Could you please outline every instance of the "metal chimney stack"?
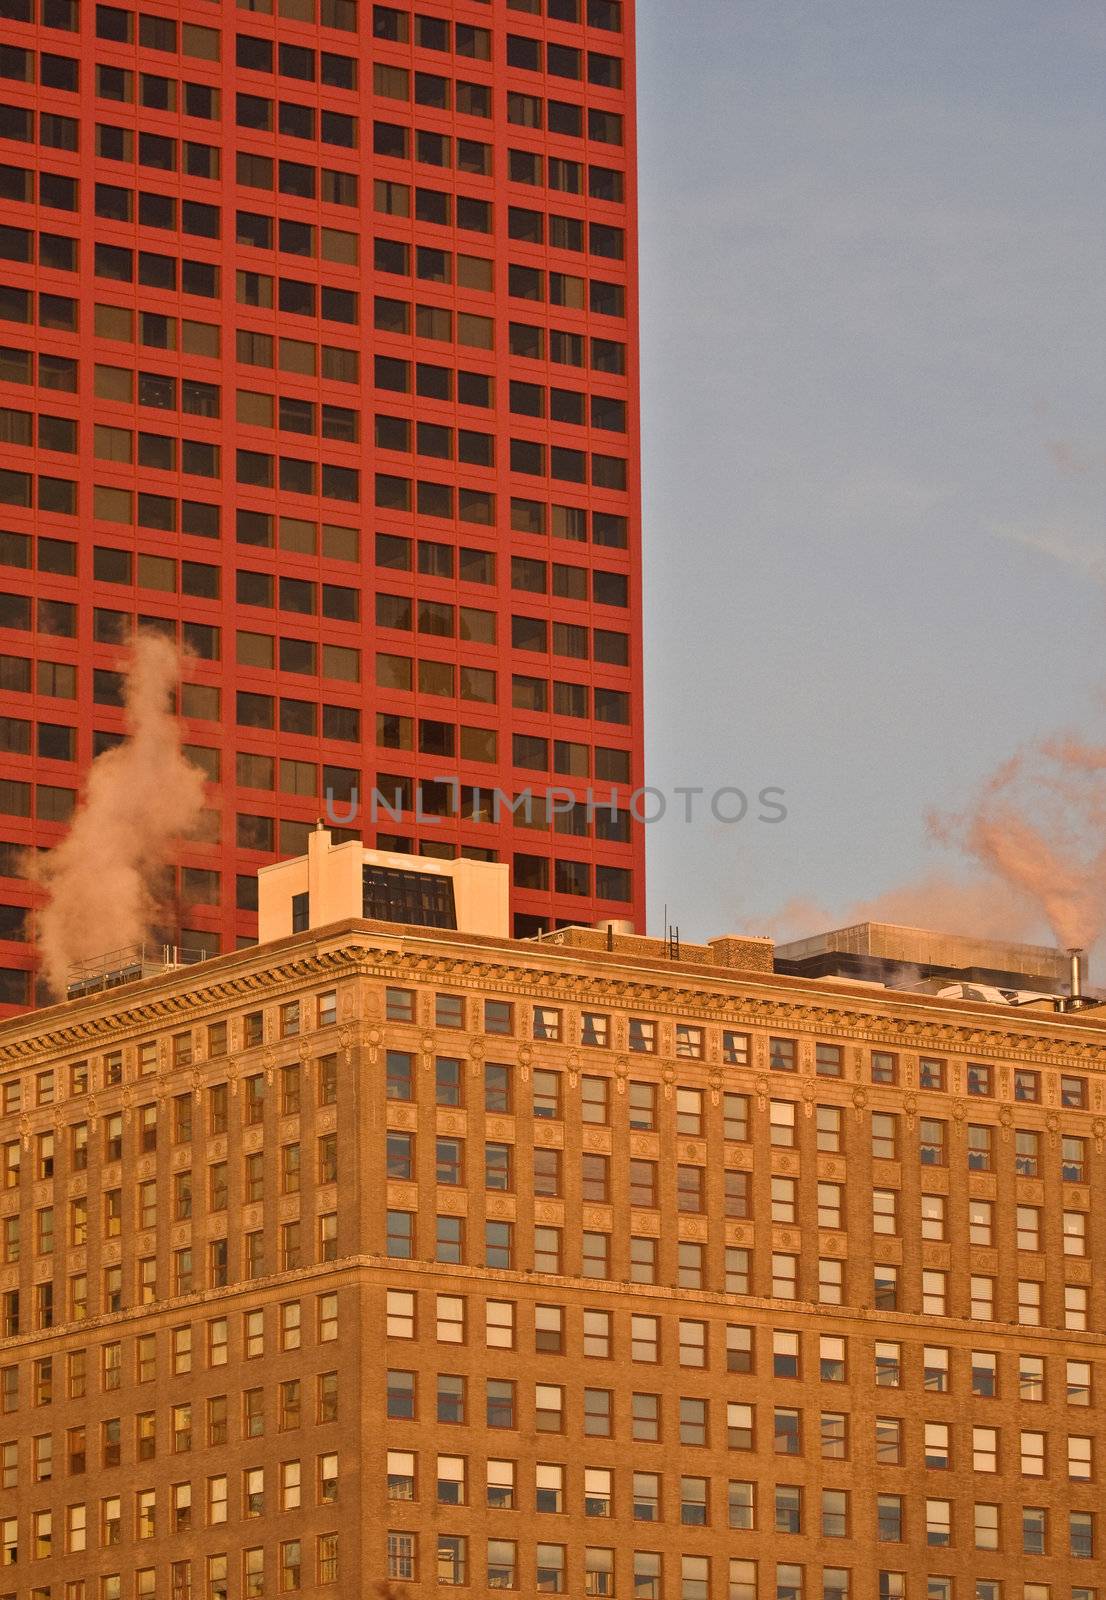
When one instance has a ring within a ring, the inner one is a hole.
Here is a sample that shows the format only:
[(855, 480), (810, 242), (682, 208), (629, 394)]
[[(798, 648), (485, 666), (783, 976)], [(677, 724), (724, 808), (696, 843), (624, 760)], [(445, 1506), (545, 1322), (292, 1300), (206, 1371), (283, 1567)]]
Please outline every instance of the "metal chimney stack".
[(1069, 995), (1066, 1009), (1074, 1011), (1082, 1008), (1084, 1001), (1082, 986), (1082, 962), (1084, 953), (1082, 949), (1073, 947), (1068, 950), (1070, 961), (1070, 976)]

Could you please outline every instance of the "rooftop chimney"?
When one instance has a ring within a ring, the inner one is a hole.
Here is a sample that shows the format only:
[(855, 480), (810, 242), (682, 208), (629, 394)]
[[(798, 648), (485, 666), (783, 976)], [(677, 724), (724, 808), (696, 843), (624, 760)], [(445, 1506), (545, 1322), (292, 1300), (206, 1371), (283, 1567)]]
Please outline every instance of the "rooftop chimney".
[(1070, 976), (1069, 995), (1066, 1009), (1071, 1010), (1081, 1009), (1084, 1003), (1082, 984), (1082, 961), (1084, 952), (1079, 948), (1072, 947), (1068, 952), (1070, 963)]

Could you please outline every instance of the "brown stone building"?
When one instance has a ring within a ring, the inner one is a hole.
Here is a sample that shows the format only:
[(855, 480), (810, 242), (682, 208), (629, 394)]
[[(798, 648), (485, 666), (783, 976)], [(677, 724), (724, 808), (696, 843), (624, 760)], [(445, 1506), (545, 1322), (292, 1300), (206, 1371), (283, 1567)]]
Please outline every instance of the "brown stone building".
[(29, 1600), (232, 1600), (271, 1595), (361, 1597), (387, 1576), (419, 1595), (445, 1587), (652, 1600), (1083, 1600), (1106, 1597), (1101, 1521), (1106, 1245), (1090, 1207), (1106, 1176), (1105, 1012), (1062, 1015), (773, 974), (767, 943), (733, 939), (669, 954), (659, 942), (567, 930), (538, 943), (348, 921), (12, 1020), (0, 1028), (0, 1467), (0, 1596)]

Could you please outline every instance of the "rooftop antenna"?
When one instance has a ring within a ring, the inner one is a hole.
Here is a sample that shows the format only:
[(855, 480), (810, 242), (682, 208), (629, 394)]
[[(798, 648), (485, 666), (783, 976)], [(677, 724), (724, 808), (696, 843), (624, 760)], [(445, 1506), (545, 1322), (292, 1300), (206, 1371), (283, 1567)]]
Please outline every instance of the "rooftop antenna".
[(666, 920), (667, 931), (666, 938), (668, 959), (676, 961), (680, 961), (680, 937), (678, 925), (670, 924)]

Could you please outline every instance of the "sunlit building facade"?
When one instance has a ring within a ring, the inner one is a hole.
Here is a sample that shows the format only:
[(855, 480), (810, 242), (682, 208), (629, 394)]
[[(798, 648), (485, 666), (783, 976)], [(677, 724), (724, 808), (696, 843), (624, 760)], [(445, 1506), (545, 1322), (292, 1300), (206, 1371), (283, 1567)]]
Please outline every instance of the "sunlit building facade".
[(1090, 1210), (1104, 1177), (1106, 1033), (1096, 1011), (1063, 1017), (772, 974), (768, 942), (725, 938), (670, 958), (660, 942), (570, 930), (542, 944), (352, 920), (6, 1022), (0, 1030), (0, 1459), (0, 1596), (14, 1600), (228, 1600), (271, 1595), (363, 1595), (387, 1579), (415, 1595), (449, 1588), (669, 1600), (1091, 1600), (1100, 1595), (1106, 1241)]

